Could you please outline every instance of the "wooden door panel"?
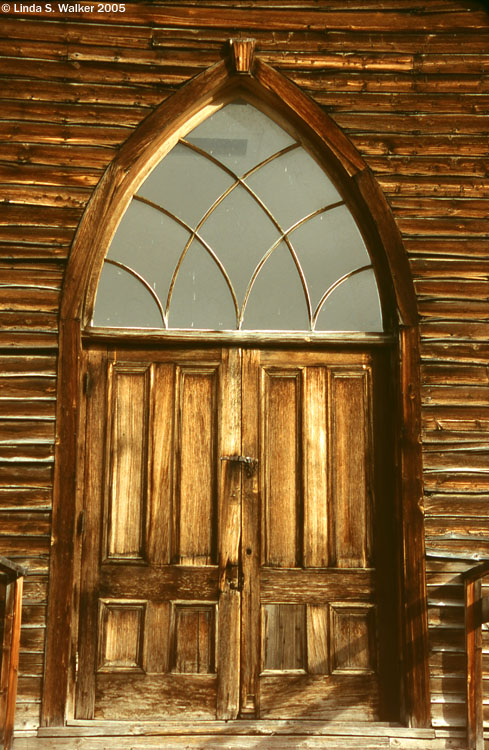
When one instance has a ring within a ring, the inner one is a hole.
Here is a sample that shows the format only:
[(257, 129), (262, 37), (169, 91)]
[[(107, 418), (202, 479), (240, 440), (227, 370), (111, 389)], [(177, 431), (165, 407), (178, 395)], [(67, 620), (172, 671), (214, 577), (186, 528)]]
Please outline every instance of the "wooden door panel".
[(329, 420), (332, 489), (330, 503), (331, 535), (330, 565), (334, 567), (347, 568), (355, 567), (364, 568), (369, 566), (371, 541), (370, 517), (371, 505), (370, 489), (371, 485), (370, 470), (372, 463), (370, 401), (370, 369), (364, 364), (364, 368), (332, 369), (330, 373), (329, 394), (330, 411)]
[(331, 657), (331, 672), (336, 673), (343, 672), (347, 673), (356, 672), (370, 673), (375, 671), (376, 663), (375, 614), (375, 606), (366, 604), (341, 602), (333, 602), (330, 607)]
[(216, 460), (217, 426), (217, 368), (186, 367), (178, 366), (176, 370), (176, 396), (177, 420), (174, 450), (175, 462), (175, 478), (172, 562), (190, 565), (208, 565), (216, 562), (215, 548), (217, 464)]
[(110, 427), (110, 438), (108, 442), (107, 469), (107, 505), (105, 529), (105, 558), (115, 560), (144, 559), (144, 538), (143, 533), (147, 483), (148, 401), (150, 369), (148, 365), (113, 365), (109, 376), (110, 390), (108, 416)]
[[(226, 510), (230, 501), (240, 507), (235, 478), (218, 458), (232, 447), (219, 424), (236, 423), (240, 405), (222, 394), (229, 353), (183, 357), (180, 351), (172, 362), (168, 352), (152, 361), (151, 352), (106, 354), (94, 353), (89, 364), (95, 384), (88, 406), (86, 471), (91, 480), (85, 510), (91, 539), (84, 544), (83, 567), (89, 574), (82, 578), (77, 716), (81, 718), (131, 719), (138, 718), (235, 718), (239, 673), (235, 658), (231, 658), (232, 674), (217, 644), (233, 640), (239, 643), (239, 633), (233, 634), (239, 620), (239, 592), (231, 590), (232, 581), (218, 572), (217, 546), (227, 547), (230, 567), (238, 563), (238, 542), (218, 545), (218, 533), (229, 540), (233, 513)], [(218, 492), (224, 488), (230, 495), (218, 501)]]
[(156, 601), (151, 599), (146, 602), (145, 613), (145, 628), (150, 637), (145, 638), (143, 646), (143, 666), (146, 673), (169, 673), (171, 670), (171, 655), (169, 646), (171, 631), (171, 621), (172, 609), (171, 602), (167, 601)]
[(216, 600), (218, 596), (218, 588), (219, 574), (217, 566), (167, 566), (159, 568), (145, 565), (131, 566), (130, 570), (122, 566), (113, 564), (108, 564), (103, 566), (99, 576), (99, 592), (102, 597), (114, 596), (115, 598), (126, 596), (130, 599), (144, 597), (155, 602), (183, 600)]
[(158, 674), (143, 674), (131, 676), (129, 681), (126, 673), (113, 674), (102, 674), (98, 676), (95, 703), (96, 707), (94, 718), (108, 720), (151, 720), (177, 719), (183, 720), (200, 719), (216, 719), (216, 691), (217, 679), (216, 675)]
[[(380, 396), (374, 355), (365, 352), (271, 351), (229, 349), (91, 352), (87, 364), (94, 383), (87, 407), (85, 540), (84, 545), (76, 717), (112, 719), (234, 719), (238, 717), (370, 720), (383, 718), (380, 671), (390, 671), (380, 664), (377, 632), (386, 632), (377, 592), (386, 590), (378, 563), (382, 560), (379, 517), (379, 475), (383, 467), (374, 438), (375, 393)], [(256, 471), (245, 471), (239, 457), (258, 459)]]
[(115, 671), (119, 670), (143, 672), (143, 665), (144, 621), (146, 612), (146, 602), (130, 602), (126, 600), (101, 600), (99, 602), (99, 629), (97, 671)]
[(306, 609), (304, 604), (264, 604), (262, 608), (262, 671), (304, 670), (306, 666)]
[(376, 669), (375, 605), (356, 601), (346, 602), (342, 601), (318, 604), (262, 604), (262, 673), (302, 671), (310, 674), (371, 673)]
[(345, 722), (372, 721), (378, 719), (379, 699), (378, 683), (375, 675), (319, 675), (302, 674), (289, 676), (269, 675), (262, 676), (260, 682), (260, 718), (273, 719), (302, 719)]
[(263, 561), (264, 565), (291, 567), (301, 563), (298, 534), (300, 527), (301, 503), (299, 466), (300, 426), (299, 417), (301, 405), (300, 372), (292, 369), (285, 371), (270, 369), (262, 369), (261, 398), (263, 405), (262, 434), (262, 449), (260, 453), (260, 462), (266, 475), (263, 484), (263, 499), (262, 539)]
[(172, 663), (171, 672), (181, 674), (215, 674), (215, 659), (216, 633), (215, 622), (216, 606), (207, 604), (199, 605), (182, 603), (173, 604), (172, 631), (170, 639)]
[(303, 561), (306, 568), (327, 566), (329, 562), (329, 515), (328, 503), (330, 492), (328, 469), (329, 452), (327, 416), (328, 418), (328, 401), (327, 372), (325, 367), (309, 366), (302, 375), (303, 404), (302, 417), (302, 438), (303, 454), (302, 473), (304, 508)]
[(148, 438), (148, 457), (150, 481), (147, 506), (146, 551), (148, 562), (156, 567), (170, 563), (172, 551), (172, 533), (173, 529), (172, 518), (174, 503), (173, 499), (174, 489), (173, 471), (174, 463), (175, 403), (175, 387), (176, 365), (171, 362), (157, 362), (152, 369), (152, 389), (149, 407), (150, 411), (149, 421), (151, 426)]
[[(243, 427), (247, 448), (261, 459), (253, 508), (245, 504), (245, 527), (261, 524), (261, 530), (247, 532), (247, 539), (261, 542), (261, 565), (255, 564), (246, 604), (254, 617), (243, 615), (243, 629), (258, 614), (261, 624), (260, 654), (249, 645), (249, 653), (259, 662), (248, 670), (247, 690), (254, 695), (255, 710), (260, 717), (330, 719), (342, 715), (358, 720), (379, 719), (379, 680), (376, 670), (376, 572), (372, 565), (372, 533), (373, 477), (370, 468), (373, 459), (372, 392), (372, 359), (367, 355), (339, 357), (324, 353), (274, 352), (246, 353), (243, 386)], [(256, 409), (255, 414), (245, 411), (247, 404)], [(255, 509), (261, 498), (261, 514)]]
[(328, 621), (329, 609), (325, 603), (319, 604), (308, 604), (306, 610), (307, 636), (307, 672), (312, 675), (319, 674), (328, 674), (330, 670), (329, 639), (329, 623)]
[(341, 600), (348, 600), (371, 601), (375, 594), (376, 573), (373, 569), (351, 569), (319, 568), (309, 569), (303, 568), (285, 569), (263, 568), (260, 574), (260, 598), (263, 603), (273, 603), (279, 600), (290, 603), (300, 603), (306, 598), (308, 602), (319, 604), (324, 601)]

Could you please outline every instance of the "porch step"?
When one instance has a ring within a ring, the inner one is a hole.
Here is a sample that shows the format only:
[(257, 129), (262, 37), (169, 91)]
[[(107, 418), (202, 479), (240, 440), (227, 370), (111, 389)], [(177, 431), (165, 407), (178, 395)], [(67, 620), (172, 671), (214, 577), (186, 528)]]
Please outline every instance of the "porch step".
[(466, 750), (467, 746), (465, 740), (440, 738), (429, 739), (425, 738), (349, 737), (328, 736), (316, 737), (295, 735), (270, 737), (244, 736), (229, 736), (202, 735), (191, 737), (162, 736), (149, 738), (110, 737), (18, 738), (14, 740), (13, 750), (248, 750), (314, 750), (387, 750), (462, 750)]
[(442, 736), (432, 729), (413, 729), (390, 724), (345, 724), (316, 722), (270, 721), (231, 721), (227, 722), (194, 722), (186, 727), (182, 723), (170, 722), (164, 724), (120, 722), (77, 722), (61, 728), (39, 728), (37, 737), (16, 736), (12, 750), (247, 750), (352, 750), (466, 750), (465, 737), (459, 732)]

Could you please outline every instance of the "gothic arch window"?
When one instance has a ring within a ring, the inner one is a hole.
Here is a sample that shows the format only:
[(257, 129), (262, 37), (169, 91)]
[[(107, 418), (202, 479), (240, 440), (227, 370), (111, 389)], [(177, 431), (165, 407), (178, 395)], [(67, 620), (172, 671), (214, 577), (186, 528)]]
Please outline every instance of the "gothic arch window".
[(133, 196), (111, 241), (99, 283), (93, 317), (93, 326), (121, 328), (238, 330), (349, 331), (381, 332), (383, 328), (380, 298), (372, 262), (359, 228), (333, 181), (298, 140), (247, 100), (238, 98), (227, 103), (187, 133), (155, 167)]
[[(429, 722), (423, 565), (419, 552), (419, 447), (417, 443), (416, 316), (402, 244), (380, 190), (351, 144), (311, 101), (259, 59), (245, 77), (230, 73), (225, 62), (193, 80), (142, 123), (107, 170), (80, 225), (66, 275), (60, 325), (60, 380), (67, 393), (60, 399), (53, 526), (54, 536), (43, 723), (60, 725), (75, 703), (77, 718), (122, 718), (111, 690), (124, 685), (142, 710), (165, 719), (181, 702), (175, 684), (206, 685), (205, 703), (192, 708), (209, 719), (245, 717), (292, 718), (294, 701), (274, 706), (274, 684), (285, 697), (290, 691), (289, 672), (299, 678), (303, 717), (317, 713), (317, 681), (341, 696), (335, 711), (348, 712), (349, 679), (362, 696), (353, 710), (357, 718), (396, 717), (421, 726)], [(371, 566), (392, 558), (395, 484), (403, 557), (392, 566), (404, 583), (396, 603), (407, 612), (397, 631), (389, 626), (389, 570), (375, 581)], [(243, 525), (259, 539), (240, 550), (239, 513), (250, 514), (244, 501), (239, 512), (223, 500), (225, 488), (241, 500), (254, 473), (263, 513)], [(290, 582), (244, 606), (253, 609), (240, 619), (235, 602), (241, 587), (260, 580), (264, 592), (276, 574)], [(183, 592), (179, 565), (194, 566), (198, 589)], [(176, 593), (170, 602), (147, 587), (162, 575)], [(225, 651), (225, 629), (229, 624), (247, 659)], [(347, 524), (334, 524), (315, 502), (321, 494)], [(340, 594), (355, 575), (363, 581), (359, 595), (343, 600)], [(403, 644), (403, 675), (385, 655), (396, 653), (398, 634)], [(79, 584), (85, 605), (78, 620), (66, 603), (77, 598)], [(402, 426), (402, 442), (396, 442), (390, 406)], [(173, 492), (170, 471), (180, 494), (164, 504), (164, 492)], [(320, 601), (307, 591), (318, 583), (326, 593)], [(76, 649), (77, 677), (66, 668)], [(199, 700), (200, 689), (186, 691), (183, 700)], [(381, 581), (383, 602), (377, 609), (375, 586)], [(382, 654), (375, 642), (378, 629), (387, 645)], [(289, 644), (284, 648), (279, 632), (289, 627)], [(385, 524), (379, 509), (388, 507), (392, 519)], [(364, 645), (354, 651), (350, 630)], [(372, 491), (385, 499), (371, 505)], [(393, 477), (397, 459), (403, 476)], [(397, 380), (389, 382), (393, 362)]]

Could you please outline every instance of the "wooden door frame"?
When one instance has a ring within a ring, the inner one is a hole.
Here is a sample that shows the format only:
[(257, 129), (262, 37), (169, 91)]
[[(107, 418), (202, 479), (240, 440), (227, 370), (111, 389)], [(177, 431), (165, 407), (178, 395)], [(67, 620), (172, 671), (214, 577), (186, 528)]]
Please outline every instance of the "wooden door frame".
[(403, 675), (401, 715), (405, 724), (414, 727), (430, 727), (427, 608), (425, 574), (422, 466), (420, 438), (420, 400), (419, 337), (416, 299), (410, 269), (401, 236), (383, 193), (360, 154), (334, 122), (291, 81), (253, 55), (253, 44), (230, 43), (232, 56), (202, 72), (165, 101), (135, 129), (106, 170), (89, 203), (78, 228), (67, 264), (60, 314), (56, 446), (46, 650), (41, 720), (42, 726), (62, 726), (72, 713), (76, 660), (79, 560), (83, 521), (77, 473), (80, 456), (84, 380), (82, 338), (106, 249), (134, 190), (152, 168), (175, 143), (180, 129), (207, 106), (241, 91), (306, 136), (309, 147), (323, 163), (327, 158), (328, 171), (343, 189), (347, 203), (360, 223), (369, 247), (375, 250), (376, 269), (385, 309), (391, 312), (390, 326), (398, 332), (398, 344), (393, 370), (396, 374), (398, 441), (396, 452), (398, 480), (396, 507), (399, 541), (400, 620)]

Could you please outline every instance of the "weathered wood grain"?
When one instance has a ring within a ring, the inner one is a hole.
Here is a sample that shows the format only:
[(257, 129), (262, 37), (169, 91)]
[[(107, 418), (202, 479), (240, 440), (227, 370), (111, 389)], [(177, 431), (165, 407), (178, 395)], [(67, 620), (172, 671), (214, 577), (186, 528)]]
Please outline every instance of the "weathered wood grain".
[(7, 121), (0, 121), (0, 139), (5, 142), (15, 142), (43, 144), (41, 143), (89, 145), (95, 140), (102, 146), (111, 146), (118, 145), (130, 133), (123, 128), (114, 126), (110, 127), (104, 126), (93, 127), (75, 124), (62, 126), (53, 123), (37, 122), (25, 122), (20, 123)]
[[(61, 132), (59, 122), (69, 122), (75, 125), (83, 125), (118, 126), (118, 129), (114, 129), (114, 134), (124, 135), (123, 127), (127, 128), (136, 126), (150, 111), (150, 107), (129, 106), (125, 107), (97, 103), (90, 105), (74, 103), (72, 104), (51, 102), (47, 103), (26, 101), (20, 98), (13, 101), (6, 101), (3, 107), (2, 114), (5, 121), (4, 129), (6, 130), (7, 122), (11, 122), (12, 131), (16, 132), (22, 122), (31, 123), (35, 122), (50, 123), (57, 125), (52, 137)], [(55, 47), (55, 51), (59, 51), (59, 47)], [(74, 130), (74, 134), (80, 131)], [(98, 130), (93, 132), (97, 134)]]
[(11, 204), (28, 205), (38, 205), (68, 208), (84, 208), (89, 197), (89, 193), (86, 189), (78, 188), (73, 188), (64, 191), (59, 188), (46, 187), (41, 189), (35, 188), (31, 185), (27, 188), (23, 186), (15, 185), (11, 185), (5, 186), (0, 186), (0, 200)]
[[(84, 738), (46, 738), (33, 742), (31, 737), (16, 739), (15, 750), (31, 750), (38, 747), (42, 750), (100, 750), (104, 748), (111, 750), (118, 748), (122, 750), (152, 750), (155, 746), (155, 738)], [(165, 738), (165, 749), (170, 750), (206, 750), (210, 745), (221, 750), (236, 750), (256, 746), (256, 738), (232, 737), (217, 738), (213, 735), (205, 734), (195, 737), (177, 737)], [(334, 739), (336, 749), (343, 750), (347, 748), (367, 750), (377, 750), (390, 747), (411, 750), (414, 746), (397, 739), (392, 741), (396, 744), (391, 745), (387, 737), (376, 738), (338, 737)], [(267, 747), (273, 750), (318, 750), (324, 746), (324, 739), (296, 735), (292, 737), (266, 737)], [(433, 750), (446, 750), (445, 740), (441, 740), (438, 744), (433, 745)], [(416, 746), (416, 750), (424, 750), (426, 740), (422, 739)], [(462, 743), (457, 746), (452, 744), (451, 749), (463, 750)]]
[[(433, 134), (438, 136), (446, 134), (454, 135), (473, 134), (478, 136), (486, 130), (485, 114), (475, 114), (467, 115), (446, 113), (438, 114), (399, 114), (391, 112), (386, 120), (384, 112), (380, 114), (360, 111), (353, 114), (335, 112), (334, 119), (346, 132), (357, 133), (357, 132), (370, 133), (416, 134), (420, 132), (424, 134)], [(453, 71), (453, 57), (447, 56), (445, 62)], [(368, 61), (364, 61), (370, 69), (378, 67)], [(383, 56), (378, 57), (388, 66), (388, 60)], [(324, 67), (332, 67), (330, 64)]]
[[(365, 568), (371, 565), (372, 532), (371, 527), (371, 499), (369, 495), (370, 469), (372, 462), (370, 409), (369, 404), (369, 375), (367, 369), (359, 370), (331, 372), (330, 386), (332, 409), (329, 428), (332, 434), (331, 445), (331, 471), (333, 476), (332, 491), (331, 562), (334, 567), (343, 568)], [(345, 465), (351, 468), (347, 473), (341, 470)]]
[[(487, 110), (489, 104), (487, 95), (466, 93), (456, 95), (451, 92), (445, 92), (443, 96), (438, 96), (418, 91), (414, 92), (408, 91), (381, 92), (359, 91), (355, 89), (349, 91), (346, 85), (343, 90), (338, 86), (333, 90), (327, 89), (315, 92), (315, 100), (332, 111), (334, 115), (343, 112), (349, 113), (363, 112), (370, 113), (375, 110), (404, 113), (442, 114), (465, 113), (484, 114)], [(435, 44), (441, 39), (433, 36), (431, 38)], [(457, 45), (459, 41), (458, 35), (454, 35)], [(399, 39), (400, 50), (403, 42)], [(409, 41), (413, 37), (403, 37)], [(449, 44), (448, 37), (445, 37), (446, 43)]]
[(441, 384), (458, 386), (462, 385), (471, 386), (480, 386), (489, 385), (489, 371), (487, 366), (482, 365), (460, 364), (451, 366), (442, 363), (438, 364), (426, 364), (421, 366), (421, 370), (424, 387)]
[[(454, 198), (473, 197), (487, 198), (489, 194), (489, 183), (485, 178), (463, 176), (455, 177), (420, 175), (410, 175), (396, 174), (383, 176), (379, 172), (378, 181), (385, 193), (389, 195), (414, 195), (447, 198)], [(450, 244), (446, 242), (446, 250), (450, 251)], [(437, 242), (433, 242), (429, 243), (436, 246)], [(415, 246), (414, 241), (411, 246)]]
[(304, 564), (308, 567), (323, 567), (329, 564), (328, 493), (328, 458), (327, 454), (328, 448), (325, 438), (327, 433), (326, 374), (323, 368), (308, 368), (303, 383), (304, 418), (302, 423), (304, 460), (303, 478), (304, 488), (304, 549), (303, 554)]
[(176, 391), (178, 400), (176, 405), (177, 433), (175, 450), (179, 456), (174, 480), (176, 488), (173, 527), (173, 561), (189, 565), (206, 565), (214, 563), (216, 559), (215, 549), (216, 545), (215, 533), (216, 513), (215, 501), (216, 493), (216, 426), (217, 368), (182, 367), (177, 370), (178, 381)]
[(146, 514), (146, 552), (148, 561), (155, 564), (169, 563), (171, 558), (172, 538), (172, 523), (171, 512), (174, 489), (172, 471), (172, 446), (174, 430), (174, 410), (173, 397), (175, 372), (171, 363), (156, 366), (151, 374), (151, 397), (149, 420), (154, 426), (148, 440), (148, 450), (151, 469), (149, 473), (148, 502)]
[[(478, 405), (483, 406), (487, 405), (488, 390), (487, 385), (483, 385), (477, 386), (472, 384), (468, 385), (452, 385), (448, 387), (446, 381), (439, 385), (428, 385), (422, 389), (422, 398), (424, 403), (429, 405), (434, 404), (445, 405), (454, 404), (472, 406)], [(440, 376), (443, 377), (443, 373), (440, 373), (438, 383), (440, 382)], [(479, 337), (473, 336), (474, 340)], [(467, 328), (464, 333), (467, 335)]]
[[(49, 186), (61, 186), (68, 192), (67, 188), (80, 187), (78, 195), (84, 195), (88, 198), (87, 194), (82, 192), (82, 188), (90, 188), (96, 185), (101, 175), (101, 170), (89, 169), (63, 168), (57, 165), (50, 167), (46, 165), (24, 164), (20, 170), (17, 164), (0, 164), (0, 182), (7, 198), (6, 186), (17, 186), (26, 185), (30, 186), (32, 192), (40, 192), (40, 186), (48, 186), (43, 190), (43, 194), (53, 194), (54, 192)], [(25, 192), (26, 198), (31, 197), (31, 193)]]
[(19, 512), (5, 511), (0, 512), (0, 535), (7, 534), (13, 536), (48, 535), (50, 528), (50, 514), (43, 511), (33, 512), (17, 511)]
[(51, 506), (52, 494), (50, 488), (0, 488), (0, 505), (1, 509), (14, 508), (32, 507), (47, 508)]
[(60, 143), (48, 143), (44, 144), (11, 142), (6, 144), (0, 142), (0, 155), (3, 160), (18, 163), (37, 164), (56, 167), (77, 167), (82, 168), (87, 167), (91, 170), (98, 168), (103, 170), (115, 156), (115, 150), (113, 146), (101, 145), (76, 145)]
[(262, 581), (261, 602), (275, 602), (278, 598), (282, 601), (292, 603), (301, 601), (306, 591), (309, 603), (321, 603), (325, 600), (339, 600), (356, 599), (370, 601), (373, 595), (375, 578), (373, 571), (349, 569), (341, 570), (332, 570), (310, 569), (306, 572), (299, 569), (288, 570), (270, 569), (265, 568), (261, 575)]
[(148, 378), (149, 372), (147, 366), (126, 368), (122, 365), (111, 368), (112, 380), (111, 384), (112, 402), (109, 408), (109, 418), (111, 422), (111, 438), (108, 474), (109, 474), (108, 531), (105, 555), (109, 558), (143, 558), (143, 529), (145, 525), (144, 510), (146, 506), (147, 480), (146, 474), (147, 456), (147, 428)]
[(54, 81), (46, 80), (39, 80), (31, 81), (24, 79), (23, 86), (13, 88), (9, 77), (0, 78), (0, 94), (3, 99), (29, 100), (59, 103), (102, 104), (128, 106), (134, 105), (151, 107), (157, 105), (173, 92), (174, 87), (161, 84), (151, 85), (123, 83), (109, 85), (87, 82), (77, 84), (75, 88), (68, 82), (61, 80)]
[(267, 474), (265, 488), (262, 550), (264, 550), (264, 564), (272, 566), (293, 567), (300, 562), (300, 552), (298, 548), (298, 518), (300, 511), (299, 488), (297, 478), (298, 452), (298, 418), (301, 408), (299, 401), (299, 373), (289, 370), (285, 372), (263, 372), (264, 421), (263, 452), (259, 460)]
[(455, 494), (451, 493), (443, 494), (430, 494), (425, 497), (425, 511), (431, 515), (453, 515), (462, 516), (466, 518), (483, 516), (487, 514), (487, 505), (488, 499), (487, 495), (482, 492), (480, 494), (468, 492), (463, 494)]
[(240, 549), (243, 515), (241, 497), (244, 472), (231, 461), (220, 457), (241, 455), (242, 387), (242, 352), (235, 348), (223, 352), (223, 364), (220, 374), (220, 418), (221, 428), (219, 436), (218, 453), (221, 465), (218, 471), (218, 517), (219, 521), (218, 552), (220, 600), (218, 608), (218, 650), (217, 654), (218, 676), (216, 709), (217, 718), (231, 720), (237, 717), (241, 701), (240, 687), (242, 595), (239, 590), (243, 585), (240, 581), (240, 574), (244, 576), (244, 567), (239, 558), (246, 556)]
[[(387, 20), (377, 8), (352, 12), (311, 8), (270, 9), (266, 5), (264, 9), (235, 8), (223, 7), (217, 16), (214, 9), (203, 6), (182, 8), (171, 5), (155, 8), (147, 3), (138, 3), (137, 6), (129, 6), (128, 12), (123, 15), (119, 13), (105, 13), (102, 20), (96, 13), (82, 15), (84, 20), (95, 18), (98, 22), (128, 24), (153, 22), (164, 26), (214, 28), (232, 29), (244, 25), (249, 31), (256, 28), (269, 31), (280, 30), (321, 30), (326, 27), (336, 31), (347, 31), (351, 30), (367, 32), (384, 31), (386, 27), (401, 32), (429, 32), (456, 31), (467, 27), (467, 15), (462, 11), (424, 13), (414, 9), (409, 13), (400, 13), (397, 6), (390, 9)], [(482, 29), (487, 31), (489, 24), (487, 16), (483, 10), (477, 10), (471, 16), (470, 28), (474, 30)], [(49, 19), (64, 17), (62, 12), (54, 10)], [(30, 18), (43, 15), (42, 10), (30, 14)]]
[[(74, 82), (83, 82), (87, 79), (94, 83), (119, 83), (121, 73), (136, 84), (162, 83), (164, 85), (176, 85), (184, 83), (195, 74), (195, 67), (191, 65), (180, 66), (171, 64), (167, 66), (154, 64), (149, 66), (118, 62), (116, 70), (109, 60), (106, 64), (96, 62), (60, 61), (53, 62), (4, 57), (0, 62), (0, 76), (20, 76), (36, 80), (60, 80)], [(205, 69), (206, 65), (199, 65), (200, 69)]]
[[(487, 217), (487, 145), (489, 17), (481, 5), (452, 0), (432, 0), (429, 5), (412, 0), (346, 0), (214, 1), (207, 3), (189, 1), (184, 5), (172, 2), (132, 4), (127, 14), (62, 17), (5, 16), (0, 19), (1, 96), (0, 195), (2, 206), (0, 257), (22, 261), (1, 270), (1, 348), (19, 353), (12, 361), (1, 359), (0, 502), (2, 509), (2, 549), (31, 560), (33, 566), (45, 570), (49, 544), (49, 523), (45, 515), (34, 537), (30, 509), (49, 510), (52, 490), (49, 461), (53, 445), (54, 359), (46, 370), (27, 353), (56, 352), (61, 265), (56, 272), (40, 263), (27, 268), (29, 259), (65, 260), (84, 205), (121, 144), (149, 112), (201, 69), (222, 58), (226, 39), (239, 27), (257, 39), (257, 55), (306, 90), (356, 143), (387, 197), (412, 262), (421, 319), (425, 512), (427, 535), (439, 545), (483, 549), (487, 497), (486, 458), (488, 440), (487, 387), (488, 348), (487, 263), (489, 252)], [(443, 681), (436, 683), (436, 696), (455, 694), (449, 682), (452, 652), (439, 650), (431, 668)], [(448, 726), (463, 720), (459, 702), (434, 700), (434, 723)], [(39, 720), (34, 687), (20, 679), (26, 705), (20, 724), (34, 727)], [(155, 560), (166, 543), (151, 520), (148, 547)], [(153, 477), (157, 484), (168, 471), (168, 459), (161, 452)], [(446, 579), (435, 590), (441, 602), (449, 600), (452, 590)], [(24, 666), (40, 671), (42, 659), (24, 653)], [(243, 552), (256, 547), (256, 538), (248, 531), (243, 537)], [(248, 695), (254, 695), (253, 667), (246, 665)], [(250, 501), (255, 503), (255, 479), (246, 479)], [(164, 446), (168, 433), (162, 427), (154, 442)], [(443, 649), (443, 638), (437, 633), (433, 642)], [(301, 434), (313, 435), (306, 421)], [(309, 471), (317, 455), (309, 453)], [(320, 524), (317, 517), (308, 518), (311, 526)], [(159, 389), (167, 379), (156, 376)], [(430, 629), (439, 628), (432, 616)]]
[(484, 321), (488, 319), (489, 311), (489, 303), (485, 301), (472, 301), (468, 302), (461, 308), (459, 303), (455, 301), (437, 300), (422, 300), (419, 306), (420, 316), (422, 320), (439, 320), (443, 318), (447, 320), (463, 320)]
[(127, 719), (142, 718), (154, 719), (182, 715), (188, 719), (193, 717), (211, 719), (215, 718), (215, 689), (216, 675), (195, 675), (139, 675), (140, 680), (144, 680), (144, 692), (138, 685), (137, 675), (132, 676), (129, 686), (126, 674), (101, 674), (98, 678), (98, 693), (96, 697), (96, 718), (110, 719), (115, 718), (123, 718)]
[(378, 695), (374, 678), (366, 675), (330, 675), (326, 677), (315, 675), (290, 675), (286, 679), (276, 676), (261, 676), (261, 701), (263, 718), (273, 718), (278, 712), (285, 718), (299, 718), (303, 713), (305, 704), (311, 717), (320, 720), (333, 719), (338, 698), (335, 694), (341, 692), (342, 717), (345, 721), (366, 720), (375, 720), (378, 709)]

